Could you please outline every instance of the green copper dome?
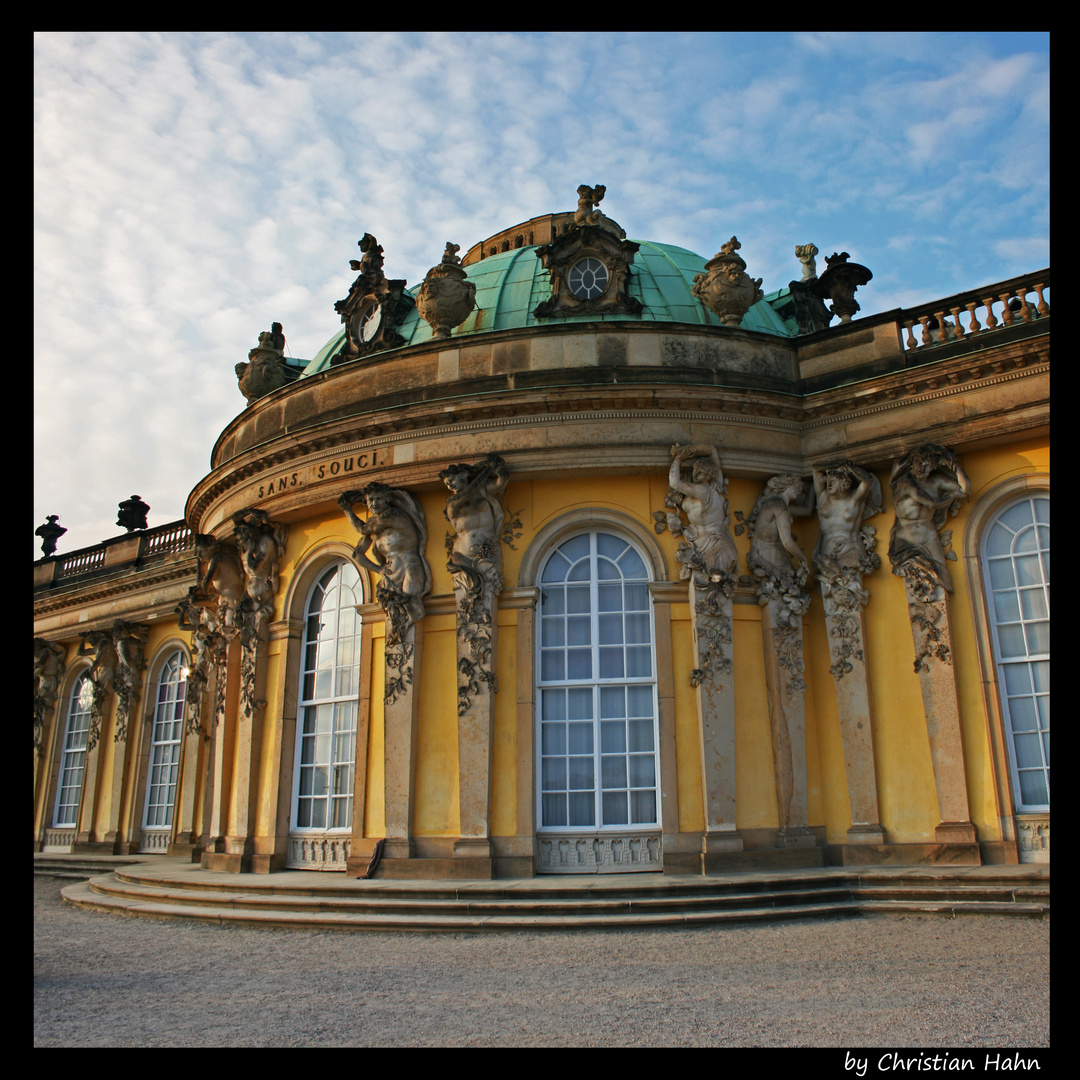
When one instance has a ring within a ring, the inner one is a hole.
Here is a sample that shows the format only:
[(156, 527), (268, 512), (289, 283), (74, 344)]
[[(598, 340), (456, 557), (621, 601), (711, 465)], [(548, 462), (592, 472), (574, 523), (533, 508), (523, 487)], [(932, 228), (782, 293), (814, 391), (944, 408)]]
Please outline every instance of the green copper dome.
[[(537, 255), (537, 246), (525, 246), (490, 256), (465, 267), (469, 279), (476, 287), (476, 306), (468, 319), (454, 330), (450, 342), (484, 332), (567, 323), (624, 322), (628, 321), (684, 323), (720, 327), (720, 320), (690, 293), (695, 275), (704, 272), (706, 258), (677, 246), (634, 240), (639, 246), (632, 265), (628, 294), (644, 304), (640, 315), (594, 314), (538, 318), (533, 314), (539, 304), (551, 297), (550, 278)], [(782, 289), (752, 307), (743, 318), (740, 329), (787, 338), (797, 336), (795, 327), (780, 317), (770, 304), (788, 292)], [(395, 330), (409, 346), (433, 340), (432, 328), (422, 319), (414, 306)], [(306, 367), (302, 375), (312, 375), (327, 368), (345, 340), (343, 327)], [(406, 295), (416, 298), (421, 282), (406, 290)]]

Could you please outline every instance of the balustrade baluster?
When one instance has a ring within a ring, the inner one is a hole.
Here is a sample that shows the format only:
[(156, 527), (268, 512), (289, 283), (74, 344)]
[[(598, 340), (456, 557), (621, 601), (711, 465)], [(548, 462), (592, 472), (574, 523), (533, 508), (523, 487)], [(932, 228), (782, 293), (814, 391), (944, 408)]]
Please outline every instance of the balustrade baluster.
[(1007, 292), (999, 295), (1004, 304), (1002, 316), (1002, 321), (1004, 326), (1009, 326), (1013, 324), (1014, 320), (1013, 314), (1008, 302), (1012, 297), (1012, 293)]
[(1032, 286), (1039, 299), (1037, 304), (1036, 309), (1040, 317), (1049, 314), (1049, 305), (1044, 301), (1043, 292), (1045, 285), (1040, 283)]
[(905, 343), (908, 349), (916, 349), (918, 344), (914, 336), (912, 328), (914, 327), (915, 319), (904, 320), (903, 325), (907, 333)]
[(998, 325), (998, 321), (995, 316), (992, 307), (994, 300), (993, 298), (988, 298), (983, 300), (983, 302), (987, 309), (987, 315), (986, 326), (988, 330), (992, 330)]
[(969, 301), (965, 305), (969, 313), (969, 333), (972, 337), (978, 334), (982, 331), (975, 312), (978, 305), (978, 301)]
[(1027, 287), (1022, 287), (1017, 291), (1017, 295), (1020, 300), (1021, 304), (1019, 312), (1020, 317), (1023, 322), (1028, 322), (1032, 321), (1032, 310), (1026, 299)]
[(926, 315), (922, 315), (918, 317), (922, 327), (922, 346), (926, 346), (933, 343), (932, 333), (929, 327), (929, 322), (930, 316)]

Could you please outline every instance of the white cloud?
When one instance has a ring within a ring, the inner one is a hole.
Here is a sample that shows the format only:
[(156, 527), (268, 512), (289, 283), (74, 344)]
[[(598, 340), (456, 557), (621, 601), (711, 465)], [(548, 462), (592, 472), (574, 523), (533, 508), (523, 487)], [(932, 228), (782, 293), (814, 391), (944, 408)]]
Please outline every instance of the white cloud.
[[(256, 34), (48, 33), (35, 36), (35, 215), (36, 525), (55, 512), (69, 529), (62, 552), (114, 533), (115, 503), (136, 491), (150, 503), (152, 524), (179, 517), (222, 426), (244, 406), (233, 371), (272, 320), (281, 321), (294, 354), (311, 357), (340, 326), (332, 303), (348, 291), (359, 236), (370, 230), (385, 247), (388, 273), (415, 283), (436, 262), (447, 239), (468, 246), (517, 221), (573, 206), (578, 183), (608, 185), (604, 209), (636, 237), (675, 243), (710, 257), (733, 232), (740, 237), (752, 273), (774, 289), (796, 275), (795, 242), (862, 252), (876, 279), (858, 296), (866, 314), (875, 310), (877, 281), (920, 282), (920, 300), (957, 291), (956, 273), (997, 281), (1037, 254), (1046, 224), (1046, 44), (1029, 36), (1011, 52), (1005, 35), (697, 34)], [(956, 264), (923, 259), (929, 236), (953, 238)]]

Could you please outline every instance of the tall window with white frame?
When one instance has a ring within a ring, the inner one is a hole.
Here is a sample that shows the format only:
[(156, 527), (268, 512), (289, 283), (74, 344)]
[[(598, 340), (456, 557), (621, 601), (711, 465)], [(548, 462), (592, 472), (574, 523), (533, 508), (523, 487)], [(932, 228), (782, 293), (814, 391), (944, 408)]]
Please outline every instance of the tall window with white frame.
[(162, 665), (158, 680), (148, 765), (145, 803), (141, 836), (141, 851), (167, 851), (172, 829), (179, 773), (187, 672), (185, 654), (177, 648)]
[(53, 822), (55, 828), (77, 828), (88, 744), (93, 698), (93, 685), (87, 673), (83, 675), (75, 683), (69, 698), (61, 757)]
[(1016, 808), (1019, 812), (1048, 812), (1050, 795), (1049, 745), (1050, 603), (1049, 591), (1050, 497), (1036, 494), (1013, 502), (997, 514), (984, 533), (982, 554), (993, 632), (993, 641), (1003, 710), (1008, 729), (1007, 738)]
[(355, 565), (339, 560), (322, 573), (308, 600), (302, 649), (293, 808), (291, 834), (302, 842), (290, 844), (290, 866), (324, 862), (324, 851), (301, 841), (330, 833), (348, 834), (352, 821), (361, 639), (358, 606), (363, 601), (360, 577)]
[(542, 569), (539, 647), (539, 825), (542, 831), (589, 832), (658, 826), (658, 745), (655, 665), (649, 572), (644, 559), (631, 543), (612, 533), (595, 531), (576, 535), (561, 543), (546, 560)]

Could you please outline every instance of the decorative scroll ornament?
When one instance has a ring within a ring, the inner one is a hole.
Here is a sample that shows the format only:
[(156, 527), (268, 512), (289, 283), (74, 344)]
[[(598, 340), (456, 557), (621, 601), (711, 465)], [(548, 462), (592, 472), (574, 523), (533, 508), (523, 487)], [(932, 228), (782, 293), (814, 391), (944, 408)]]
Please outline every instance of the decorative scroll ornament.
[(503, 459), (492, 453), (479, 465), (456, 464), (439, 473), (450, 492), (444, 513), (455, 532), (448, 540), (448, 569), (453, 576), (458, 610), (457, 633), (462, 646), (459, 650), (458, 714), (465, 715), (482, 684), (497, 691), (497, 681), (491, 666), (494, 600), (503, 587), (501, 541), (505, 517), (501, 501), (510, 475)]
[(476, 285), (469, 281), (456, 253), (459, 249), (459, 245), (448, 242), (441, 262), (429, 270), (416, 298), (417, 309), (422, 318), (432, 327), (436, 339), (450, 338), (452, 329), (465, 321), (475, 306)]
[[(338, 504), (360, 536), (353, 555), (359, 562), (382, 578), (376, 589), (376, 597), (387, 618), (385, 700), (390, 703), (411, 684), (413, 647), (408, 632), (425, 615), (423, 598), (432, 590), (432, 574), (423, 552), (428, 538), (422, 506), (410, 493), (374, 481), (360, 491), (350, 491), (341, 495)], [(367, 521), (359, 519), (353, 508), (358, 502), (369, 510)]]
[(602, 184), (592, 188), (582, 184), (578, 189), (578, 208), (574, 216), (574, 222), (548, 244), (537, 248), (536, 254), (549, 274), (552, 297), (535, 308), (534, 315), (538, 318), (551, 318), (569, 315), (640, 314), (644, 304), (628, 294), (632, 262), (639, 245), (625, 239), (625, 233), (619, 225), (596, 208), (607, 190)]
[(239, 388), (247, 400), (248, 405), (263, 396), (291, 381), (290, 375), (295, 376), (295, 370), (290, 373), (285, 360), (285, 340), (280, 322), (273, 322), (271, 330), (259, 333), (259, 344), (250, 350), (247, 363), (238, 363), (235, 367)]
[(35, 751), (40, 754), (43, 748), (42, 739), (45, 726), (48, 718), (55, 706), (65, 665), (64, 660), (66, 650), (63, 645), (40, 638), (34, 638), (34, 741)]
[(848, 262), (850, 256), (847, 252), (835, 253), (830, 257), (826, 257), (827, 269), (817, 280), (814, 291), (822, 300), (831, 299), (833, 302), (829, 310), (841, 319), (841, 323), (849, 323), (860, 307), (854, 296), (858, 286), (867, 284), (873, 276), (870, 270), (862, 265)]
[(117, 620), (113, 624), (112, 635), (118, 661), (116, 672), (115, 686), (118, 699), (117, 720), (114, 735), (114, 742), (120, 742), (126, 739), (128, 721), (136, 707), (142, 682), (142, 674), (145, 668), (145, 648), (149, 633), (149, 626)]
[[(738, 556), (730, 530), (730, 518), (726, 486), (718, 454), (713, 445), (683, 446), (675, 444), (670, 451), (673, 460), (669, 473), (669, 493), (665, 500), (666, 512), (654, 512), (655, 529), (658, 533), (668, 530), (681, 540), (675, 556), (681, 564), (680, 579), (693, 579), (699, 645), (698, 666), (691, 673), (691, 682), (695, 687), (717, 675), (732, 672), (732, 660), (727, 650), (733, 640), (729, 610), (735, 584)], [(685, 478), (682, 471), (691, 462), (691, 478)]]
[(746, 263), (735, 252), (742, 247), (734, 235), (705, 266), (705, 273), (696, 274), (691, 292), (704, 306), (715, 314), (724, 326), (739, 326), (748, 309), (763, 299), (764, 295), (760, 287), (763, 279), (751, 279), (746, 273)]
[(361, 271), (351, 287), (347, 297), (335, 303), (335, 309), (340, 315), (346, 330), (346, 339), (341, 349), (331, 360), (332, 367), (377, 351), (401, 346), (406, 342), (394, 329), (410, 308), (412, 301), (405, 293), (406, 279), (387, 279), (383, 272), (383, 250), (373, 235), (367, 233), (357, 244), (363, 253), (362, 261), (350, 260), (351, 269)]

